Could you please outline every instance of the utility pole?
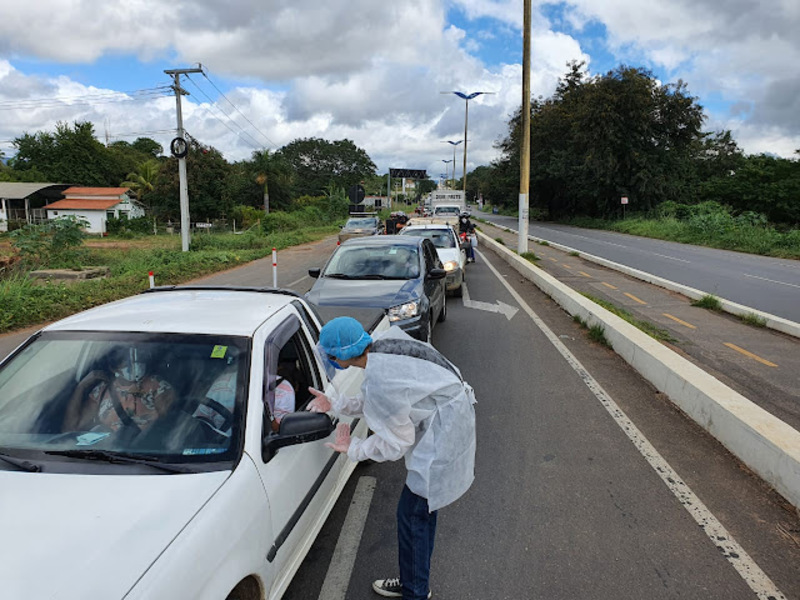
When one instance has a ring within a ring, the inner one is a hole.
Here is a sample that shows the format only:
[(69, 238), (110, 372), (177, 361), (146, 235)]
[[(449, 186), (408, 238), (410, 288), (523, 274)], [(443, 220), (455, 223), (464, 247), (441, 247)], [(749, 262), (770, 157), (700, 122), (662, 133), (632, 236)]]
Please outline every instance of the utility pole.
[(190, 221), (186, 162), (186, 151), (188, 147), (186, 143), (182, 117), (181, 96), (189, 93), (180, 87), (180, 74), (203, 73), (202, 68), (185, 69), (164, 70), (166, 74), (173, 77), (174, 83), (172, 87), (176, 96), (177, 122), (177, 136), (171, 145), (172, 152), (178, 157), (179, 171), (180, 204), (181, 222), (181, 233), (182, 251), (186, 253), (189, 249), (189, 239)]
[(521, 125), (522, 129), (521, 168), (518, 215), (518, 254), (522, 254), (528, 251), (529, 210), (530, 157), (530, 59), (531, 37), (531, 0), (524, 0), (523, 51), (523, 62), (522, 71), (523, 77), (522, 120)]

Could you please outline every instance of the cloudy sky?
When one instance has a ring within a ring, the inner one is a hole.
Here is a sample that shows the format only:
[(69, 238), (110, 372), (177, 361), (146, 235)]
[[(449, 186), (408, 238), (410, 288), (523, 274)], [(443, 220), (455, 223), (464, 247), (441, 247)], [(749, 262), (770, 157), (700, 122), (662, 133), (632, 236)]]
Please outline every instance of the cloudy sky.
[[(203, 65), (204, 73), (182, 78), (184, 127), (194, 138), (220, 149), (230, 161), (248, 158), (255, 149), (276, 149), (298, 138), (350, 139), (366, 150), (383, 173), (388, 167), (426, 169), (434, 179), (446, 171), (444, 160), (453, 159), (453, 147), (444, 141), (464, 139), (465, 101), (442, 91), (491, 92), (469, 103), (468, 170), (498, 157), (492, 144), (507, 132), (507, 119), (521, 103), (522, 0), (108, 0), (20, 0), (0, 2), (0, 151), (13, 156), (12, 140), (25, 132), (53, 130), (57, 122), (92, 121), (100, 139), (132, 141), (143, 134), (167, 146), (176, 125), (175, 102), (165, 70)], [(664, 83), (683, 79), (707, 112), (706, 130), (730, 129), (746, 153), (767, 152), (790, 158), (800, 146), (800, 4), (797, 0), (575, 0), (533, 3), (532, 94), (550, 96), (570, 60), (584, 60), (593, 75), (623, 64), (648, 68)], [(461, 177), (461, 146), (457, 147), (457, 177)]]

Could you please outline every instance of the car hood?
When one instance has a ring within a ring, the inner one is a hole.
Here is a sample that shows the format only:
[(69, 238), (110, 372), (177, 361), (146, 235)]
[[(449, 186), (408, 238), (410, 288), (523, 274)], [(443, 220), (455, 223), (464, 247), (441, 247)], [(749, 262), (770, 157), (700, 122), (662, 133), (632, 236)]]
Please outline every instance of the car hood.
[(421, 282), (417, 280), (346, 280), (321, 277), (316, 282), (310, 291), (306, 294), (306, 298), (311, 302), (318, 305), (332, 305), (374, 307), (386, 309), (407, 302), (419, 299), (421, 294)]
[(31, 473), (4, 471), (0, 474), (0, 529), (3, 533), (4, 558), (0, 563), (0, 579), (3, 583), (3, 596), (10, 598), (35, 598), (40, 600), (121, 599), (230, 475), (229, 471), (206, 473), (159, 475), (86, 475)]

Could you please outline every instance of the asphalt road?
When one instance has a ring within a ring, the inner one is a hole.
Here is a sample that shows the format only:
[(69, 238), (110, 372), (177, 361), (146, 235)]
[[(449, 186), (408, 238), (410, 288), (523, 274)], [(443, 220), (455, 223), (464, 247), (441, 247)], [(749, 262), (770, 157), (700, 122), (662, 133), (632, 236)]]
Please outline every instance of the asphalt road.
[[(800, 532), (798, 517), (743, 470), (716, 443), (681, 415), (612, 352), (591, 342), (568, 316), (492, 254), (486, 252), (468, 272), (468, 296), (463, 299), (450, 298), (448, 319), (434, 330), (434, 344), (461, 368), (477, 393), (478, 447), (475, 484), (465, 497), (441, 511), (433, 565), (432, 590), (436, 599), (527, 599), (712, 598), (727, 599), (800, 597), (800, 586), (794, 565), (800, 557), (800, 545), (779, 531)], [(292, 600), (319, 598), (348, 509), (356, 502), (355, 489), (360, 477), (375, 477), (376, 485), (344, 599), (361, 600), (376, 598), (369, 585), (373, 579), (396, 576), (395, 506), (405, 476), (402, 463), (361, 465), (284, 598)], [(555, 347), (560, 343), (586, 367), (582, 372)], [(512, 311), (492, 312), (500, 301)], [(621, 416), (623, 410), (642, 432)], [(753, 588), (744, 580), (754, 572)], [(553, 331), (549, 337), (536, 322)], [(593, 375), (599, 384), (586, 385)]]
[[(538, 238), (557, 243), (674, 281), (722, 298), (800, 323), (800, 261), (760, 256), (645, 238), (612, 232), (579, 228), (561, 225), (530, 222), (529, 234)], [(517, 231), (517, 218), (481, 213), (480, 218), (499, 224)]]
[[(448, 319), (434, 330), (434, 344), (458, 366), (477, 392), (478, 447), (475, 484), (465, 497), (441, 511), (433, 565), (432, 587), (435, 599), (486, 600), (547, 598), (552, 600), (641, 598), (654, 599), (703, 599), (800, 598), (800, 517), (708, 436), (685, 417), (607, 348), (594, 344), (568, 315), (490, 252), (482, 252), (468, 271), (468, 297), (448, 299)], [(287, 592), (287, 600), (338, 600), (321, 594), (350, 507), (357, 503), (356, 488), (361, 478), (374, 477), (376, 485), (361, 535), (356, 540), (353, 572), (337, 573), (347, 584), (341, 600), (377, 599), (369, 585), (374, 578), (396, 576), (395, 508), (405, 474), (402, 463), (360, 465)], [(303, 292), (312, 286), (306, 268), (321, 265), (336, 243), (333, 239), (279, 253), (279, 285)], [(197, 281), (211, 284), (272, 285), (270, 259)], [(498, 302), (511, 309), (495, 312)]]

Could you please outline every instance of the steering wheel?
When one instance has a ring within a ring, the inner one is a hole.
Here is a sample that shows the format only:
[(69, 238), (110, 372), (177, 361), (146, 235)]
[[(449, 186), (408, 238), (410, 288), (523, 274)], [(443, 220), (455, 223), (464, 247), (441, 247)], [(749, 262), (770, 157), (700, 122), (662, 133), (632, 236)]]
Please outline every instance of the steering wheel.
[(231, 428), (234, 418), (233, 412), (219, 402), (208, 397), (192, 398), (188, 404), (194, 408), (190, 411), (193, 413), (199, 405), (207, 406), (223, 418), (223, 422), (220, 426), (216, 426), (208, 417), (201, 415), (195, 415), (194, 418), (215, 429), (224, 432)]

